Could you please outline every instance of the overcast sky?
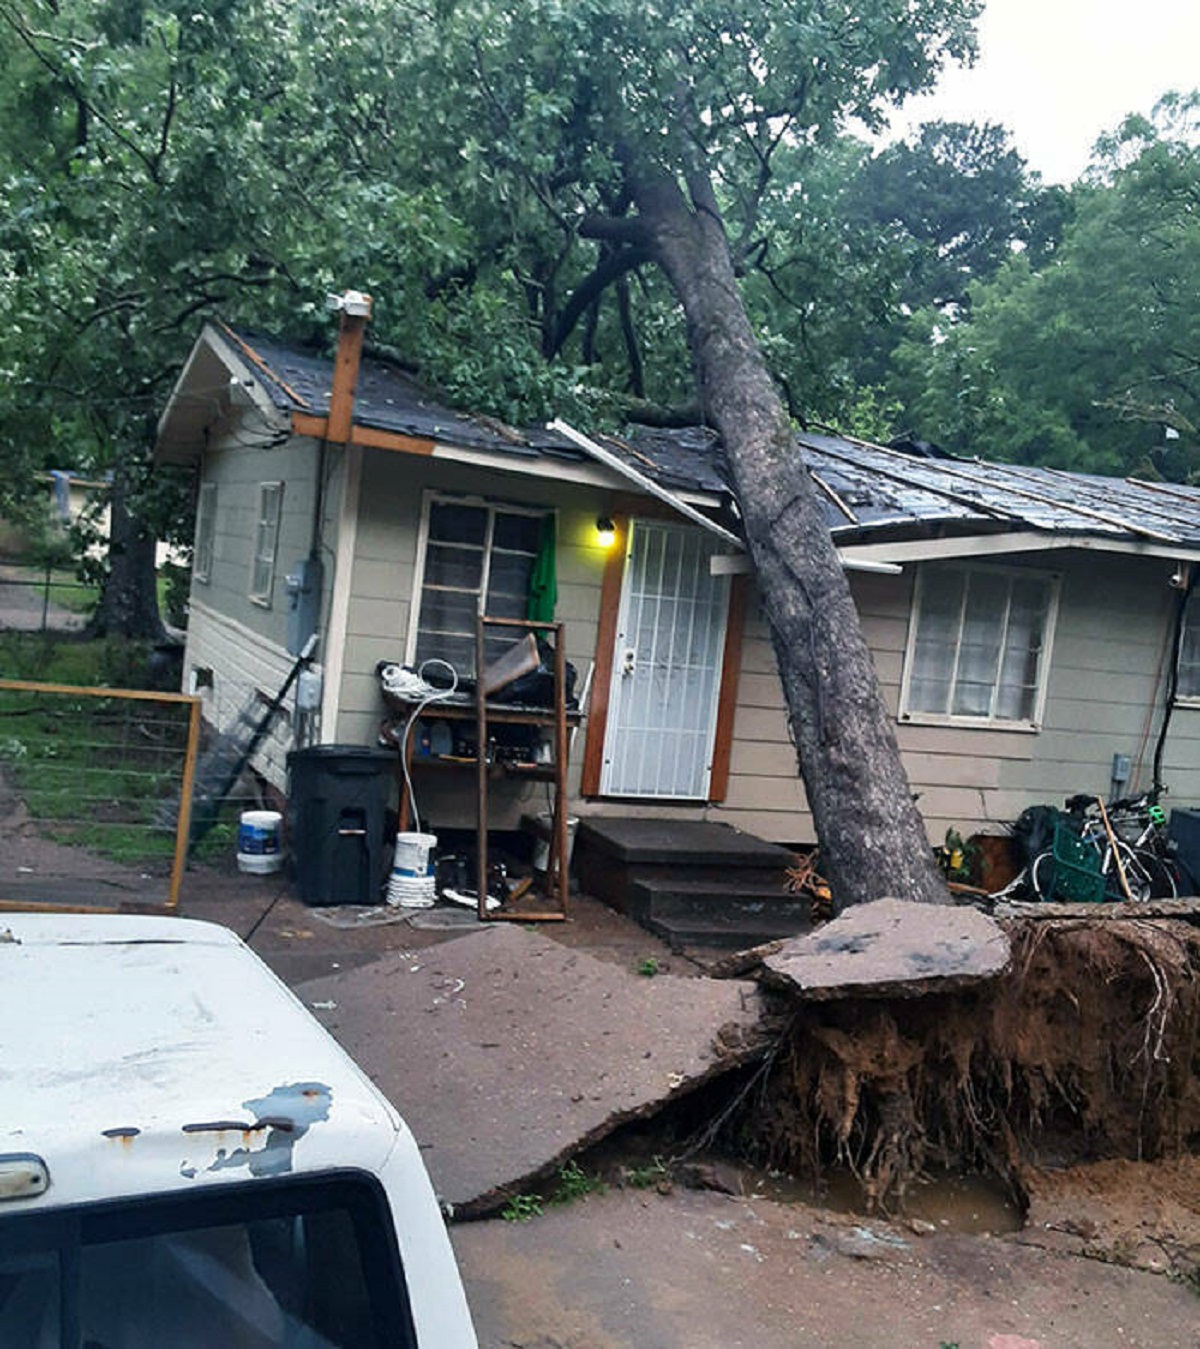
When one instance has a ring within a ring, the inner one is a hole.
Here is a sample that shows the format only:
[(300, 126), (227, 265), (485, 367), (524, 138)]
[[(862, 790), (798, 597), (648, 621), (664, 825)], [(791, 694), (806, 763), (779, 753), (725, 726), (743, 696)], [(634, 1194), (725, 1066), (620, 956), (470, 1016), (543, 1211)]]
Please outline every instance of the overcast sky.
[(1094, 140), (1131, 112), (1148, 113), (1160, 96), (1169, 89), (1189, 90), (1200, 87), (1200, 0), (988, 0), (979, 27), (979, 60), (971, 70), (949, 69), (933, 94), (911, 102), (893, 125), (900, 132), (932, 119), (999, 122), (1010, 130), (1019, 153), (1049, 182), (1072, 182), (1086, 167)]

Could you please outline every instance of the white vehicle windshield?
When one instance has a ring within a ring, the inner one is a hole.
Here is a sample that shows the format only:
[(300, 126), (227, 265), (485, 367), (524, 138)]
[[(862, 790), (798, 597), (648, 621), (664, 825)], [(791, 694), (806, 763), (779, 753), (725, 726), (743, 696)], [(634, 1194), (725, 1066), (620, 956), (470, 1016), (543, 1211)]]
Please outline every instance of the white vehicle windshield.
[(205, 1191), (0, 1215), (0, 1344), (7, 1349), (203, 1349), (277, 1349), (389, 1349), (416, 1345), (403, 1275), (385, 1199), (377, 1183), (363, 1173), (350, 1173), (213, 1187)]

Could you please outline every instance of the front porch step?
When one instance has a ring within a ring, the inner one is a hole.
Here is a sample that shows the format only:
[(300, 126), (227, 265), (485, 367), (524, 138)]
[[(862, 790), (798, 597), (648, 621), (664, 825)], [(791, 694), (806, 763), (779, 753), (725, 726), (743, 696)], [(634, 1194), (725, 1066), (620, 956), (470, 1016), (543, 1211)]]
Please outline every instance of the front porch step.
[(793, 851), (723, 824), (629, 817), (620, 819), (594, 818), (580, 822), (575, 849), (575, 864), (581, 889), (638, 921), (678, 951), (688, 947), (741, 949), (810, 930), (810, 899), (786, 893), (786, 870), (795, 863)]
[(610, 819), (582, 820), (575, 845), (575, 868), (581, 889), (622, 912), (631, 912), (633, 885), (645, 881), (669, 881), (726, 882), (751, 883), (781, 895), (787, 870), (795, 857), (789, 849), (760, 839), (725, 824), (632, 818)]
[(731, 949), (743, 949), (780, 938), (796, 936), (811, 929), (811, 900), (785, 894), (778, 886), (769, 889), (746, 880), (724, 880), (710, 876), (707, 880), (635, 880), (629, 891), (628, 914), (668, 943), (674, 951), (696, 946)]
[(711, 871), (703, 879), (639, 878), (630, 885), (627, 912), (634, 919), (708, 917), (714, 913), (740, 915), (750, 919), (807, 925), (810, 903), (809, 898), (788, 895), (780, 884), (766, 885), (738, 876), (725, 879)]
[(602, 853), (624, 865), (646, 865), (680, 863), (700, 855), (707, 863), (755, 867), (786, 866), (792, 856), (790, 850), (723, 823), (630, 817), (620, 818), (594, 817), (580, 822), (577, 846)]
[(673, 952), (680, 953), (696, 947), (738, 951), (752, 948), (774, 940), (796, 936), (808, 931), (810, 927), (772, 921), (769, 914), (759, 922), (747, 916), (732, 914), (728, 916), (692, 917), (649, 917), (641, 921), (641, 925), (664, 940)]

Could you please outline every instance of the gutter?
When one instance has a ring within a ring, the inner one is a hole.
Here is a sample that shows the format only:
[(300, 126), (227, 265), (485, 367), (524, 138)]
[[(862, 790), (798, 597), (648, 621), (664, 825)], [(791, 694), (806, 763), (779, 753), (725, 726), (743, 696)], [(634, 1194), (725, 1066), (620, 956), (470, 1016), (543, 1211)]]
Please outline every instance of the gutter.
[[(548, 424), (548, 429), (562, 435), (586, 453), (628, 480), (645, 493), (654, 497), (734, 547), (742, 556), (714, 563), (714, 571), (728, 574), (753, 572), (753, 566), (742, 540), (697, 510), (673, 493), (561, 419), (557, 418)], [(901, 574), (903, 568), (896, 563), (870, 560), (850, 560), (839, 555), (843, 569), (891, 575)]]

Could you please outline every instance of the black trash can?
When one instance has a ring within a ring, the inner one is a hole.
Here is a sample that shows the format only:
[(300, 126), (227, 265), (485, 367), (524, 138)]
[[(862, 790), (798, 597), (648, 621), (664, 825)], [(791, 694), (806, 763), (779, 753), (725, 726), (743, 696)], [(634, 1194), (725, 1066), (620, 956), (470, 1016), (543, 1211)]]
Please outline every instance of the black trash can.
[(389, 869), (386, 811), (397, 760), (395, 752), (385, 749), (336, 744), (310, 747), (289, 753), (289, 834), (295, 879), (301, 900), (310, 905), (378, 904)]

